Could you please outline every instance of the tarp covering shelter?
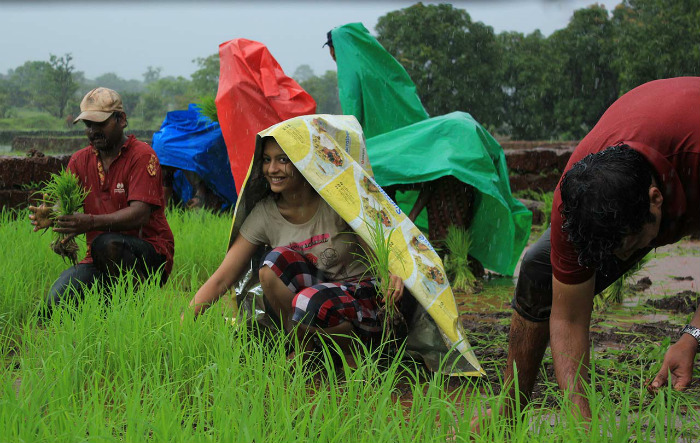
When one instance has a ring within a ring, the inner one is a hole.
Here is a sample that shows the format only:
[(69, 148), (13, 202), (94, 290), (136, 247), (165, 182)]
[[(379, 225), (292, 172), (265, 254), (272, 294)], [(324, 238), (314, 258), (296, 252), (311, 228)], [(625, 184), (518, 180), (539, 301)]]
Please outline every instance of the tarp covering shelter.
[(454, 112), (443, 116), (428, 119), (367, 140), (367, 147), (377, 182), (384, 186), (431, 181), (450, 174), (478, 190), (472, 224), (470, 229), (472, 242), (469, 252), (487, 268), (505, 275), (512, 275), (520, 255), (527, 243), (533, 214), (511, 194), (505, 157), (502, 148), (486, 130), (467, 113)]
[(238, 193), (245, 178), (253, 155), (256, 133), (278, 122), (297, 116), (316, 113), (316, 102), (295, 80), (287, 76), (264, 44), (255, 41), (239, 38), (222, 43), (219, 47), (220, 67), (219, 85), (216, 100), (217, 113), (227, 148), (233, 177)]
[[(233, 205), (236, 201), (236, 192), (232, 175), (225, 143), (219, 124), (202, 115), (197, 105), (191, 103), (187, 110), (179, 110), (168, 112), (159, 130), (153, 135), (152, 144), (161, 164), (182, 170), (195, 172), (214, 193), (225, 201), (224, 207)], [(183, 202), (189, 200), (193, 195), (193, 191), (181, 171), (176, 171), (174, 178), (174, 189)]]
[[(373, 166), (377, 183), (384, 187), (428, 182), (450, 174), (477, 190), (473, 221), (470, 229), (473, 242), (469, 252), (487, 268), (506, 275), (512, 275), (518, 259), (526, 243), (531, 225), (531, 213), (511, 195), (506, 163), (502, 148), (485, 129), (468, 114), (457, 112), (439, 117), (428, 118), (416, 92), (415, 86), (403, 67), (369, 33), (361, 23), (352, 23), (333, 29), (331, 33), (338, 67), (339, 95), (343, 112), (355, 115), (361, 123), (367, 137), (367, 151)], [(405, 212), (410, 212), (418, 192), (397, 193), (397, 202)], [(427, 219), (418, 217), (415, 224), (424, 232), (428, 232)]]
[(406, 71), (394, 57), (389, 54), (361, 23), (351, 23), (331, 30), (331, 34), (336, 56), (339, 94), (343, 114), (355, 116), (362, 126), (366, 139), (429, 118), (416, 92), (415, 86)]

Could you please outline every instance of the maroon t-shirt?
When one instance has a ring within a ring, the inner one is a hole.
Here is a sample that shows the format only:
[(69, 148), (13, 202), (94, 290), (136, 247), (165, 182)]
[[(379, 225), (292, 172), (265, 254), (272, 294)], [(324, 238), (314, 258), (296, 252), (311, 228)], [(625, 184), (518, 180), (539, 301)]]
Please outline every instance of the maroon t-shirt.
[[(660, 233), (651, 246), (655, 247), (676, 242), (684, 236), (700, 230), (700, 77), (682, 77), (653, 81), (642, 85), (628, 92), (611, 105), (588, 135), (580, 142), (569, 160), (565, 172), (588, 154), (601, 151), (612, 145), (623, 143), (640, 152), (650, 163), (657, 173), (664, 199), (662, 207), (662, 217)], [(561, 198), (559, 184), (555, 190), (551, 220), (551, 260), (554, 278), (565, 284), (576, 284), (587, 281), (596, 270), (579, 266), (578, 256), (566, 233), (562, 232)]]
[[(83, 187), (89, 191), (84, 203), (84, 213), (98, 215), (112, 213), (127, 207), (129, 201), (141, 201), (157, 207), (151, 214), (148, 223), (140, 229), (119, 232), (139, 238), (151, 243), (158, 253), (166, 256), (165, 271), (169, 273), (172, 269), (174, 249), (174, 239), (164, 213), (164, 199), (161, 170), (157, 156), (151, 147), (130, 135), (106, 174), (96, 149), (90, 145), (76, 152), (69, 161), (68, 169), (78, 176)], [(92, 263), (90, 246), (100, 231), (90, 231), (86, 233), (87, 255), (80, 263)]]

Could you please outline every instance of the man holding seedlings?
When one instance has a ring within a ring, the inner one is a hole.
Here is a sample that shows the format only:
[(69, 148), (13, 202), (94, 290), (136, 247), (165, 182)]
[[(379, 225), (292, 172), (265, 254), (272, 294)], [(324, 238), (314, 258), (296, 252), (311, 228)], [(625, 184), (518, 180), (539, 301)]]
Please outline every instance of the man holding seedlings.
[[(512, 304), (514, 311), (511, 322), (508, 356), (504, 384), (511, 394), (502, 413), (512, 416), (516, 396), (514, 378), (516, 370), (521, 406), (529, 400), (548, 341), (551, 345), (556, 377), (560, 388), (565, 391), (584, 419), (590, 419), (591, 411), (586, 397), (590, 354), (589, 330), (594, 296), (611, 284), (654, 248), (675, 242), (700, 229), (700, 77), (682, 77), (649, 82), (630, 91), (612, 104), (589, 134), (577, 146), (555, 191), (551, 226), (529, 250), (523, 259)], [(672, 387), (681, 390), (688, 386), (700, 335), (700, 309), (666, 354), (661, 370), (648, 388), (655, 390), (667, 384), (670, 372)]]
[(174, 239), (164, 213), (164, 200), (160, 165), (157, 156), (150, 146), (138, 140), (133, 135), (125, 136), (124, 131), (128, 123), (119, 94), (111, 89), (99, 87), (87, 93), (81, 103), (81, 113), (73, 122), (83, 121), (90, 144), (72, 155), (67, 169), (78, 177), (80, 183), (87, 193), (83, 206), (84, 213), (75, 213), (56, 216), (52, 213), (55, 209), (46, 204), (29, 207), (34, 231), (52, 226), (54, 232), (64, 235), (64, 243), (81, 234), (86, 234), (87, 254), (81, 262), (65, 270), (53, 284), (46, 299), (46, 312), (50, 316), (54, 306), (71, 293), (81, 300), (85, 289), (98, 280), (104, 281), (105, 277), (116, 277), (122, 271), (131, 270), (139, 281), (154, 273), (160, 273), (161, 284), (165, 283), (171, 270), (174, 251)]

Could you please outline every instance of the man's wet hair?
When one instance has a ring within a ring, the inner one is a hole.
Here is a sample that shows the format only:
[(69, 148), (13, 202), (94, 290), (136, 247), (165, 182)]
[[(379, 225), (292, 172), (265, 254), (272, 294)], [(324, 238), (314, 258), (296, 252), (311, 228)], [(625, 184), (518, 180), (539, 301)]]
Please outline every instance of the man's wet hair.
[(614, 260), (614, 251), (620, 247), (625, 236), (639, 233), (645, 224), (656, 220), (650, 210), (649, 189), (656, 174), (648, 161), (638, 152), (626, 145), (621, 144), (609, 147), (598, 153), (590, 154), (575, 164), (563, 177), (560, 187), (562, 204), (561, 211), (563, 222), (562, 229), (574, 245), (578, 255), (579, 265), (600, 270)]

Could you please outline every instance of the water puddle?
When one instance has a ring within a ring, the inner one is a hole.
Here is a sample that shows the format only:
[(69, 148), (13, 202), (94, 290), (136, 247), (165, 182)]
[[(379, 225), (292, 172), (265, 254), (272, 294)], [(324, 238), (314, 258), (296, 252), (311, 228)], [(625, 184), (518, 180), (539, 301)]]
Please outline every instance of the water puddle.
[(482, 314), (487, 313), (493, 313), (505, 310), (510, 310), (510, 303), (514, 288), (514, 279), (509, 277), (500, 277), (486, 280), (483, 281), (483, 288), (478, 293), (472, 294), (468, 294), (461, 292), (455, 292), (454, 294), (459, 313), (463, 315), (478, 313)]

